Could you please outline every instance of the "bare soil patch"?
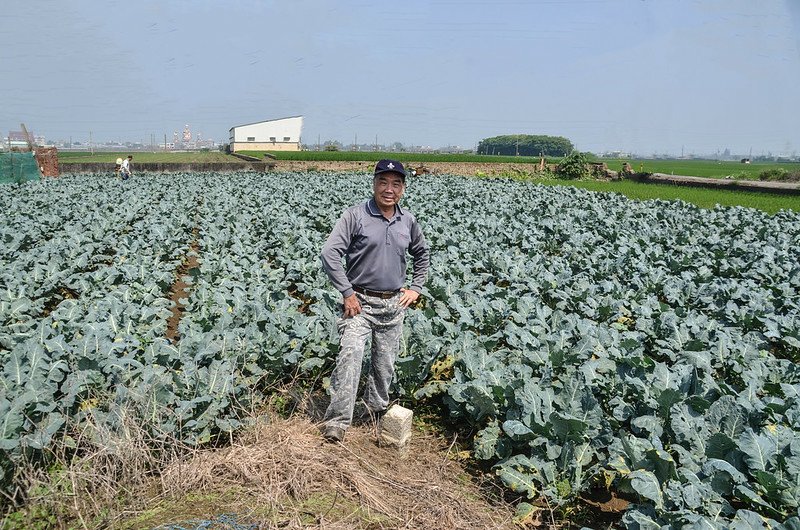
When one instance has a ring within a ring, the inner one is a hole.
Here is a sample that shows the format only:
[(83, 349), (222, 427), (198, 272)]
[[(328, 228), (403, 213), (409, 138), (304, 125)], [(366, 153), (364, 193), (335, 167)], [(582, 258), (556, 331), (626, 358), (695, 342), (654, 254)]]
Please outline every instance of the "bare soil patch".
[(185, 305), (180, 301), (189, 297), (189, 285), (183, 278), (199, 265), (197, 254), (198, 247), (195, 242), (192, 247), (192, 251), (184, 259), (183, 263), (176, 273), (176, 278), (170, 289), (169, 298), (174, 304), (171, 309), (171, 315), (167, 320), (167, 326), (166, 337), (171, 343), (176, 344), (180, 339), (178, 328), (181, 319), (185, 309)]
[[(199, 263), (198, 258), (200, 250), (199, 239), (199, 229), (196, 223), (191, 232), (192, 239), (190, 245), (190, 249), (182, 259), (181, 265), (176, 272), (175, 279), (169, 290), (168, 296), (173, 305), (171, 309), (171, 315), (167, 320), (167, 329), (165, 338), (176, 345), (180, 338), (178, 330), (179, 324), (185, 310), (185, 304), (181, 302), (181, 299), (187, 299), (189, 295), (189, 284), (185, 281), (184, 277), (199, 267)], [(195, 221), (197, 224), (197, 213), (195, 209)]]

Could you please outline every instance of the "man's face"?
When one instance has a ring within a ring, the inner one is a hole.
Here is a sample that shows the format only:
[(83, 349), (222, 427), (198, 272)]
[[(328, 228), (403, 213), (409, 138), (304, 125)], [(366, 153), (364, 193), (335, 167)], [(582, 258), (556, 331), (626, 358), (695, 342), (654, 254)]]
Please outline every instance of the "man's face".
[(405, 188), (403, 179), (398, 173), (391, 172), (381, 174), (374, 178), (373, 185), (374, 198), (377, 205), (381, 208), (389, 208), (397, 204), (402, 196)]

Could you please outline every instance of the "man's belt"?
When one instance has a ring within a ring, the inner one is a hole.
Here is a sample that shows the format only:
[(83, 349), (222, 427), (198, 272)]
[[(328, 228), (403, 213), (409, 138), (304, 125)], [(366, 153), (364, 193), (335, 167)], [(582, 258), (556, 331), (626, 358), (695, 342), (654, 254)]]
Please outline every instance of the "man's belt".
[(391, 298), (395, 296), (399, 293), (399, 290), (391, 291), (377, 291), (368, 289), (358, 286), (352, 286), (354, 291), (363, 295), (385, 299)]

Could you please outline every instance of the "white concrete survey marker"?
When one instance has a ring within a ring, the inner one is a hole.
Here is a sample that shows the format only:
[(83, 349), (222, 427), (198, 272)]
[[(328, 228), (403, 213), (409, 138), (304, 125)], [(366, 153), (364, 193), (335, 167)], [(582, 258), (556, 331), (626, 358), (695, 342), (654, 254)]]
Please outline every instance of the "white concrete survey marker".
[(388, 445), (400, 448), (404, 446), (411, 437), (413, 412), (411, 410), (398, 405), (394, 405), (387, 410), (382, 419), (380, 426), (380, 434), (379, 438), (381, 445)]

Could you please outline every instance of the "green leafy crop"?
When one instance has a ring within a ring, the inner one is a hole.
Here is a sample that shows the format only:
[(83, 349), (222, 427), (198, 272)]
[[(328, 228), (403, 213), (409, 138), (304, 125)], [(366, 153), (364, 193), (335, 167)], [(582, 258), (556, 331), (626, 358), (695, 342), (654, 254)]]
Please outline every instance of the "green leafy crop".
[[(403, 199), (421, 222), (433, 255), (421, 308), (409, 311), (394, 388), (404, 399), (438, 406), (465, 432), (474, 432), (474, 456), (494, 469), (505, 486), (532, 502), (545, 497), (554, 506), (567, 506), (589, 488), (608, 487), (632, 496), (637, 503), (622, 518), (626, 527), (797, 528), (800, 497), (800, 215), (786, 211), (771, 215), (743, 207), (703, 209), (678, 201), (630, 201), (619, 195), (499, 179), (472, 179), (441, 175), (416, 179)], [(321, 271), (318, 252), (343, 209), (370, 196), (369, 174), (238, 174), (148, 175), (124, 182), (80, 175), (26, 184), (0, 199), (5, 218), (0, 235), (0, 483), (10, 488), (15, 463), (49, 446), (70, 425), (90, 422), (121, 430), (125, 414), (135, 414), (156, 438), (172, 436), (197, 445), (242, 427), (251, 404), (269, 384), (301, 373), (311, 382), (329, 369), (338, 347), (334, 324), (340, 299)], [(175, 341), (165, 338), (175, 302), (170, 289), (179, 277), (188, 285)], [(186, 273), (185, 262), (194, 255), (197, 266)]]

